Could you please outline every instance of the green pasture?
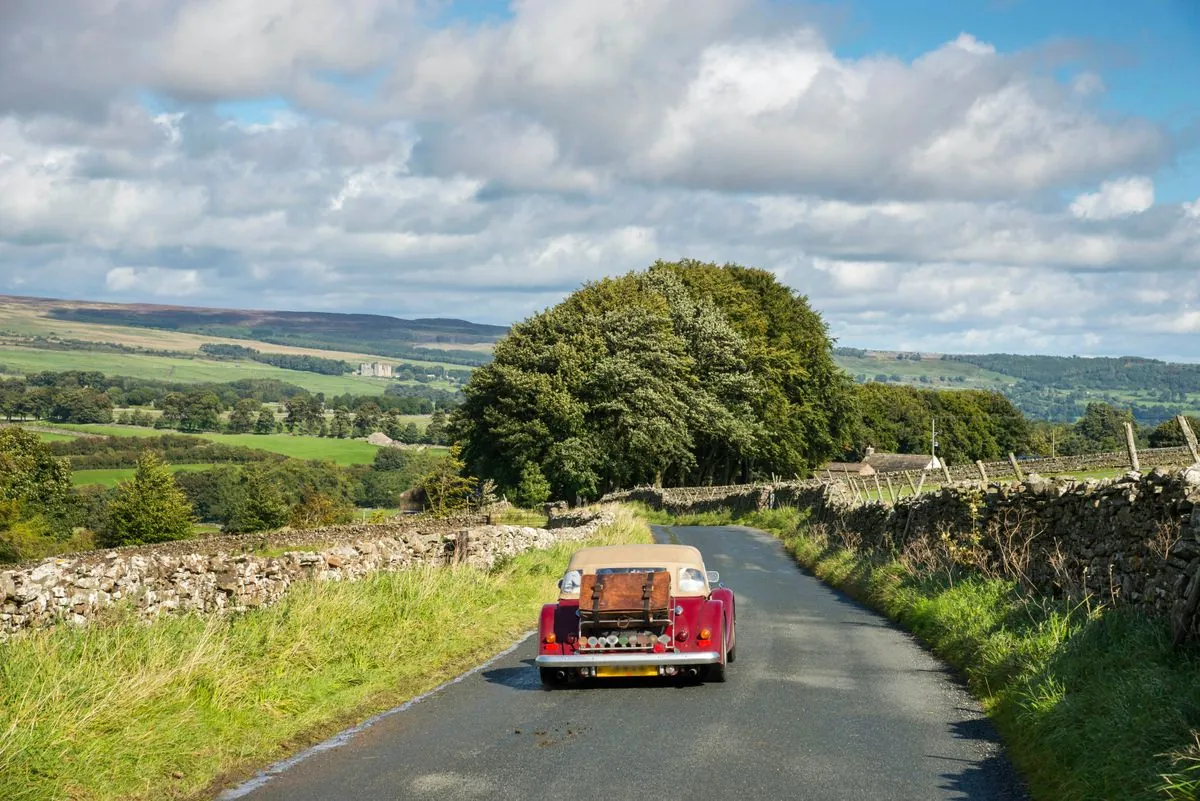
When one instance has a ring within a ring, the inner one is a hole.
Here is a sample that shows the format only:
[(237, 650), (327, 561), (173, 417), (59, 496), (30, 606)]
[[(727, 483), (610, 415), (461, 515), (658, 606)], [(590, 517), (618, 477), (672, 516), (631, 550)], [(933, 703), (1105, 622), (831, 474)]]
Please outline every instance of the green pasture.
[[(303, 460), (329, 460), (341, 465), (368, 464), (372, 462), (379, 447), (360, 440), (325, 438), (287, 434), (225, 434), (205, 432), (194, 435), (211, 441), (263, 450)], [(127, 436), (150, 437), (177, 432), (133, 426), (89, 424), (61, 424), (62, 428), (102, 436)]]
[[(80, 350), (57, 351), (9, 346), (0, 347), (0, 363), (8, 372), (17, 373), (48, 371), (91, 370), (110, 375), (185, 383), (228, 382), (244, 379), (275, 379), (302, 387), (314, 393), (322, 392), (329, 396), (345, 394), (381, 395), (390, 384), (418, 385), (418, 382), (352, 376), (328, 376), (305, 371), (288, 370), (250, 361), (220, 361), (134, 354), (108, 353)], [(452, 391), (456, 386), (446, 381), (432, 381), (421, 385)]]
[[(75, 486), (94, 485), (100, 485), (108, 487), (115, 487), (118, 483), (132, 479), (137, 468), (93, 469), (75, 470), (72, 474), (72, 482)], [(199, 471), (210, 469), (217, 465), (211, 464), (175, 464), (167, 466), (172, 472)]]
[[(1017, 383), (1017, 379), (964, 362), (936, 359), (917, 361), (879, 357), (859, 357), (835, 355), (835, 362), (844, 370), (852, 375), (866, 375), (870, 380), (879, 374), (900, 376), (902, 383), (934, 388), (939, 387), (980, 389), (985, 388), (996, 388)], [(961, 383), (947, 383), (938, 381), (939, 376), (948, 379), (960, 377), (965, 380)], [(933, 384), (921, 384), (919, 380), (922, 375), (927, 376)]]

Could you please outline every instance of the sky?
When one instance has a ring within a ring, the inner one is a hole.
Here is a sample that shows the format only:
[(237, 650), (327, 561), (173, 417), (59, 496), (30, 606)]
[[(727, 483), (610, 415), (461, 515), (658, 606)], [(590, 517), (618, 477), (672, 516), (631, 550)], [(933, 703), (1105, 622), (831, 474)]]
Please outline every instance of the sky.
[(1193, 0), (857, 0), (811, 3), (776, 0), (254, 0), (4, 0), (0, 5), (0, 294), (247, 308), (364, 312), (509, 324), (556, 303), (586, 281), (645, 268), (658, 259), (690, 258), (765, 268), (810, 300), (841, 346), (903, 350), (1145, 356), (1200, 362), (1200, 2)]

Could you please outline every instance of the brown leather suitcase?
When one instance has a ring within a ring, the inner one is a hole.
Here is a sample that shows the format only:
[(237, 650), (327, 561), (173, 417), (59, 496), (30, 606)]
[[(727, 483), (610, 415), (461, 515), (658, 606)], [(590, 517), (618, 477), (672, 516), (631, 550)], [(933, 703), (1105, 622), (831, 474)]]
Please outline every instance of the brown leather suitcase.
[(583, 619), (596, 620), (607, 619), (621, 616), (642, 618), (648, 622), (654, 618), (666, 617), (670, 603), (670, 575), (665, 571), (642, 573), (621, 573), (602, 575), (587, 574), (582, 577), (580, 592), (580, 612)]

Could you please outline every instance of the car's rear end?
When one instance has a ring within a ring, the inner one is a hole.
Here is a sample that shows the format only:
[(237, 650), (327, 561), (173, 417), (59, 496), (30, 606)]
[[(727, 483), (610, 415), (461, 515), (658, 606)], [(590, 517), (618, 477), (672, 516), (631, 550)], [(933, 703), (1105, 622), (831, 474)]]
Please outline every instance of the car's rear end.
[(686, 546), (618, 546), (614, 548), (585, 549), (574, 557), (560, 584), (560, 601), (544, 606), (539, 627), (539, 653), (536, 660), (544, 682), (557, 685), (573, 679), (628, 677), (723, 677), (726, 648), (724, 601), (710, 597), (708, 579), (697, 551)]

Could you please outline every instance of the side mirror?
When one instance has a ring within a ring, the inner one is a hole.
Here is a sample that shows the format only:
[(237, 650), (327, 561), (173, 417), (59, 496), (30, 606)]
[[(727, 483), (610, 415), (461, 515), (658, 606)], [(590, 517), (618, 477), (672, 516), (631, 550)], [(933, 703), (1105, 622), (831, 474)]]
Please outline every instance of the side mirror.
[(710, 570), (707, 573), (707, 580), (710, 585), (717, 584), (719, 583), (719, 575), (718, 571)]

